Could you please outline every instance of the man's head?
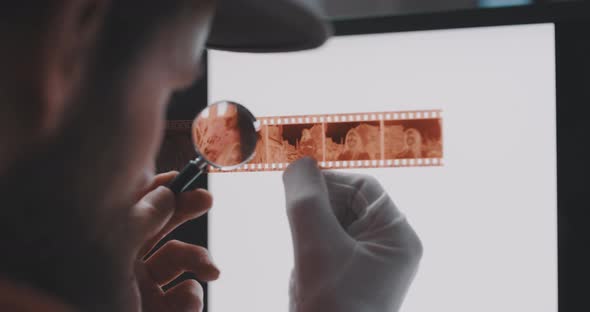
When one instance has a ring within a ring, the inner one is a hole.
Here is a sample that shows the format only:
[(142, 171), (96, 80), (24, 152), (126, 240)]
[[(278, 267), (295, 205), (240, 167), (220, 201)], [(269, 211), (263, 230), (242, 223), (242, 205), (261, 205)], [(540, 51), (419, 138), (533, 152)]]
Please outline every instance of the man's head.
[[(128, 209), (154, 173), (154, 161), (163, 132), (165, 107), (170, 93), (187, 86), (196, 78), (214, 10), (214, 0), (186, 1), (136, 1), (62, 0), (58, 1), (27, 1), (0, 5), (0, 39), (4, 43), (0, 53), (0, 162), (0, 235), (5, 252), (0, 262), (0, 276), (29, 284), (57, 295), (74, 304), (105, 310), (111, 305), (116, 305), (121, 293), (117, 286), (125, 276), (122, 252)], [(89, 282), (93, 288), (84, 287)]]
[[(125, 311), (134, 277), (132, 265), (137, 255), (132, 255), (130, 225), (133, 205), (154, 175), (154, 163), (163, 133), (165, 106), (172, 92), (190, 85), (198, 77), (201, 55), (205, 47), (217, 5), (223, 8), (216, 16), (213, 34), (208, 43), (222, 49), (264, 52), (308, 49), (323, 44), (330, 32), (308, 0), (193, 0), (159, 1), (70, 0), (38, 1), (25, 0), (0, 4), (0, 130), (0, 239), (4, 252), (0, 260), (0, 279), (28, 285), (46, 292), (87, 311)], [(236, 13), (245, 20), (235, 23)], [(258, 11), (263, 18), (254, 18)]]

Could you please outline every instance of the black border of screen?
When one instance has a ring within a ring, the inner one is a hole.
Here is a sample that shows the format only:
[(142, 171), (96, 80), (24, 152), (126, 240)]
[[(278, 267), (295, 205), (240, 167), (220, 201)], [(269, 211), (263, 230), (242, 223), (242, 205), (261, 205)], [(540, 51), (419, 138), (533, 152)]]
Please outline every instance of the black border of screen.
[(380, 16), (352, 19), (337, 20), (333, 23), (336, 36), (398, 32), (476, 27), (544, 23), (556, 23), (588, 20), (590, 13), (590, 2), (577, 1), (521, 6), (493, 8), (459, 10), (443, 12), (389, 16)]

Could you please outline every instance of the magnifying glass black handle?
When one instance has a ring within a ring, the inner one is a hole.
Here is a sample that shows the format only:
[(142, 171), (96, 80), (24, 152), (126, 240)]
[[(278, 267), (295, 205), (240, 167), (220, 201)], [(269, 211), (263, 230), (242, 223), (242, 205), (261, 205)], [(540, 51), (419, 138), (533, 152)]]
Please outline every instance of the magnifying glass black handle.
[(185, 191), (193, 189), (197, 179), (203, 172), (203, 167), (198, 160), (191, 160), (183, 169), (167, 186), (174, 194), (178, 194)]

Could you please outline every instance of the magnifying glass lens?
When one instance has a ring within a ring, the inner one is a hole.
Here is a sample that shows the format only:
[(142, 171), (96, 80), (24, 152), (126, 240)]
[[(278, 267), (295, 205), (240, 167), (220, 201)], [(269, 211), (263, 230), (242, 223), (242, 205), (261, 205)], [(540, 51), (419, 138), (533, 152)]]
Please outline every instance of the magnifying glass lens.
[(256, 120), (252, 113), (243, 106), (237, 103), (228, 101), (221, 101), (210, 105), (198, 114), (192, 125), (192, 133), (193, 143), (198, 156), (195, 160), (191, 160), (174, 180), (168, 186), (173, 192), (178, 193), (193, 189), (197, 177), (210, 165), (222, 170), (234, 170), (247, 162), (254, 156), (257, 140)]
[(193, 124), (193, 139), (196, 150), (202, 156), (212, 165), (221, 169), (231, 169), (242, 164), (247, 161), (252, 157), (256, 147), (257, 135), (254, 126), (255, 120), (250, 112), (240, 104), (229, 102), (219, 102), (210, 106), (204, 110), (198, 115)]

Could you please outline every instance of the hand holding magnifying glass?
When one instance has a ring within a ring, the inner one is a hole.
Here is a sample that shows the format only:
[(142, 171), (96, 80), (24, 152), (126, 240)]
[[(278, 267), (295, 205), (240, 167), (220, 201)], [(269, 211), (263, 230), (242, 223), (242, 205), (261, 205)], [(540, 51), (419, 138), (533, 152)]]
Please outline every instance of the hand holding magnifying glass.
[(175, 194), (193, 189), (197, 179), (206, 169), (208, 165), (224, 170), (233, 170), (248, 162), (254, 156), (257, 140), (256, 120), (252, 113), (243, 106), (237, 103), (228, 101), (221, 101), (210, 105), (198, 114), (192, 125), (192, 133), (193, 143), (198, 155), (196, 159), (190, 161), (179, 174), (168, 186)]

